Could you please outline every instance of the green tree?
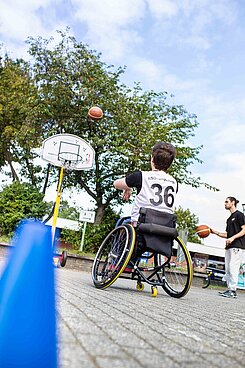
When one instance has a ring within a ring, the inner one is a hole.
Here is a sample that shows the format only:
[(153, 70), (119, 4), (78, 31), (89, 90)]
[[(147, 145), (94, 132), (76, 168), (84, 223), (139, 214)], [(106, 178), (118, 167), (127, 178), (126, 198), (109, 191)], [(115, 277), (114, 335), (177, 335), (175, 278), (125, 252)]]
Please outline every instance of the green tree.
[(47, 203), (43, 202), (43, 195), (38, 191), (36, 187), (28, 183), (21, 183), (17, 181), (11, 184), (4, 187), (0, 194), (0, 234), (10, 236), (12, 235), (15, 228), (19, 221), (23, 219), (30, 218), (41, 219), (45, 214), (47, 210)]
[[(106, 210), (109, 206), (121, 203), (121, 194), (113, 188), (112, 184), (114, 179), (135, 170), (149, 168), (149, 154), (154, 142), (162, 140), (172, 142), (177, 148), (178, 153), (177, 158), (170, 171), (180, 183), (185, 183), (195, 187), (202, 185), (214, 189), (209, 185), (194, 177), (188, 169), (194, 162), (202, 163), (198, 157), (201, 147), (189, 147), (187, 143), (189, 138), (194, 135), (194, 131), (198, 124), (196, 116), (187, 112), (183, 106), (172, 105), (168, 103), (168, 96), (166, 92), (143, 91), (138, 83), (131, 89), (120, 83), (120, 77), (124, 71), (123, 67), (116, 69), (112, 66), (108, 66), (100, 60), (100, 55), (92, 51), (65, 32), (59, 32), (62, 40), (52, 48), (49, 40), (30, 38), (28, 42), (30, 46), (29, 51), (33, 59), (33, 66), (32, 71), (39, 91), (40, 105), (44, 107), (41, 113), (43, 132), (43, 138), (54, 134), (63, 132), (75, 134), (87, 140), (95, 150), (95, 164), (93, 170), (83, 171), (74, 171), (65, 177), (65, 185), (85, 190), (94, 200), (96, 204), (96, 225), (101, 223)], [(99, 105), (105, 113), (101, 121), (93, 121), (87, 118), (87, 111), (93, 105)]]
[(59, 212), (59, 217), (72, 220), (76, 220), (76, 222), (79, 218), (79, 216), (80, 208), (78, 207), (73, 206), (69, 205), (68, 201), (63, 199), (62, 199), (60, 203)]
[(188, 241), (191, 242), (197, 243), (201, 243), (200, 239), (197, 235), (196, 232), (196, 228), (198, 224), (199, 220), (199, 219), (196, 215), (191, 213), (189, 209), (185, 210), (180, 206), (179, 207), (179, 208), (174, 210), (177, 217), (177, 229), (187, 229), (188, 231)]
[(13, 61), (6, 54), (5, 57), (0, 59), (0, 136), (1, 140), (0, 151), (0, 168), (7, 164), (10, 169), (10, 175), (13, 181), (20, 179), (15, 169), (14, 162), (19, 163), (25, 175), (33, 185), (38, 186), (37, 174), (42, 170), (40, 166), (34, 165), (33, 161), (37, 155), (33, 150), (40, 142), (39, 138), (41, 133), (39, 124), (33, 124), (34, 117), (38, 116), (38, 108), (39, 110), (37, 90), (32, 79), (28, 63), (22, 60)]

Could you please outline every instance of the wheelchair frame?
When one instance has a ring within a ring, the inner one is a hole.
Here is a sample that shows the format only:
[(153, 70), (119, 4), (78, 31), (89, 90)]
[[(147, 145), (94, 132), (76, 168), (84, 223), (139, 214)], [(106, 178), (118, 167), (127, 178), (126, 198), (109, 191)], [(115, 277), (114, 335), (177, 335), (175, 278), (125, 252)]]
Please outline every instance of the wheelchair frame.
[[(143, 256), (138, 251), (137, 230), (130, 224), (126, 223), (118, 226), (109, 233), (102, 243), (94, 259), (92, 270), (92, 277), (95, 287), (101, 289), (106, 289), (116, 281), (120, 277), (126, 277), (137, 281), (136, 289), (140, 291), (144, 289), (144, 283), (151, 284), (151, 296), (157, 296), (157, 286), (162, 287), (165, 292), (172, 297), (177, 298), (183, 297), (189, 290), (191, 285), (193, 274), (192, 261), (189, 253), (184, 243), (175, 230), (172, 234), (174, 241), (174, 245), (172, 249), (172, 255), (168, 257), (156, 252), (152, 251), (150, 256)], [(142, 267), (140, 263), (142, 257), (145, 258), (153, 258), (155, 264), (151, 267)], [(167, 232), (167, 236), (171, 236), (171, 232), (168, 227)], [(132, 271), (128, 271), (129, 267)]]

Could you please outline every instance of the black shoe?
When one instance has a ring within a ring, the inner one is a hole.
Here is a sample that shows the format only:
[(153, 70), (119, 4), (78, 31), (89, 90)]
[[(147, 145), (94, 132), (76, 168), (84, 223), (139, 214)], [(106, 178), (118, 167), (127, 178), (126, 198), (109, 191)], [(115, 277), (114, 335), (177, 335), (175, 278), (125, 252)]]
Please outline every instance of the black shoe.
[(220, 295), (224, 297), (231, 298), (237, 298), (237, 296), (236, 291), (230, 290), (228, 290), (224, 292), (223, 293), (219, 292)]
[[(218, 291), (218, 294), (221, 295), (225, 292), (222, 291)], [(228, 290), (227, 289), (227, 291), (228, 291)]]

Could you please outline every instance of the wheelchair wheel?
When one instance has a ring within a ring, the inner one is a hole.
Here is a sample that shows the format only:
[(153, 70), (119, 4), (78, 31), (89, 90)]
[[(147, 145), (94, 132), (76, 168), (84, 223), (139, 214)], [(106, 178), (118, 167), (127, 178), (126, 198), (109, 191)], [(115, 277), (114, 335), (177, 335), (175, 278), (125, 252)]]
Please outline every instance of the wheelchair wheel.
[(61, 256), (60, 259), (60, 263), (61, 267), (65, 267), (67, 260), (67, 251), (63, 251)]
[(202, 288), (204, 288), (204, 289), (208, 287), (210, 284), (210, 277), (208, 276), (204, 279)]
[(212, 271), (210, 271), (206, 276), (206, 278), (204, 279), (202, 288), (206, 288), (210, 285), (211, 281), (211, 277)]
[(177, 237), (173, 248), (173, 254), (170, 259), (159, 254), (155, 255), (155, 263), (158, 263), (158, 265), (163, 265), (162, 272), (158, 275), (159, 281), (163, 282), (162, 286), (165, 292), (172, 297), (178, 298), (182, 297), (187, 294), (190, 288), (193, 276), (193, 271), (191, 258), (189, 253), (184, 243), (181, 238)]
[(95, 287), (102, 289), (106, 288), (116, 281), (127, 265), (131, 257), (134, 247), (136, 237), (134, 227), (130, 224), (125, 224), (118, 227), (111, 231), (104, 240), (99, 249), (94, 260), (92, 270), (92, 277)]

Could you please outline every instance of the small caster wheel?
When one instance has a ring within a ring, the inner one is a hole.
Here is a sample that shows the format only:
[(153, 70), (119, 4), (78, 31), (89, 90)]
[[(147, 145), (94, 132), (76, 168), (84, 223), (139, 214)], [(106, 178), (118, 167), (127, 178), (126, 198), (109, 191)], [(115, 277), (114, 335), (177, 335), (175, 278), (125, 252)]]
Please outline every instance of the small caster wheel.
[(144, 289), (144, 284), (141, 282), (137, 282), (136, 289), (139, 291), (143, 291)]
[(151, 288), (151, 294), (154, 298), (155, 297), (159, 294), (158, 293), (157, 287), (153, 286)]
[(59, 268), (61, 266), (60, 261), (60, 257), (55, 257), (54, 255), (53, 259), (53, 263), (54, 267)]
[(60, 263), (61, 267), (64, 267), (66, 265), (67, 257), (67, 251), (63, 251), (61, 256), (60, 259)]

